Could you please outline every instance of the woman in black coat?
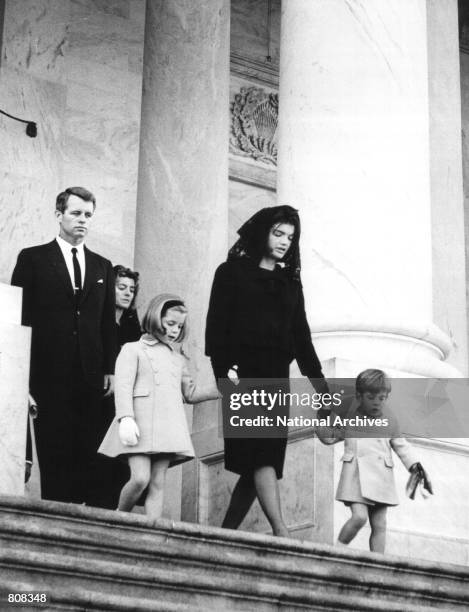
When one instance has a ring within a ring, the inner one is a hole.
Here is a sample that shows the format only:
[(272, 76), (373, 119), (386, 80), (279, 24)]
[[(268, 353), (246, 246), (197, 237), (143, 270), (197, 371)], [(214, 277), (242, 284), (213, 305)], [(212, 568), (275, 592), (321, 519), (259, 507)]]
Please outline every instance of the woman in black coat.
[[(240, 238), (229, 252), (228, 258), (216, 271), (213, 283), (206, 326), (206, 354), (210, 356), (216, 379), (226, 379), (230, 369), (237, 369), (239, 378), (276, 379), (284, 391), (288, 391), (289, 364), (296, 358), (302, 374), (314, 380), (316, 391), (323, 392), (327, 389), (320, 363), (313, 346), (305, 312), (303, 292), (300, 277), (300, 258), (299, 253), (300, 221), (296, 210), (288, 205), (261, 209), (238, 230)], [(237, 529), (248, 512), (256, 496), (276, 535), (289, 536), (281, 513), (278, 480), (282, 478), (287, 440), (287, 431), (278, 431), (278, 437), (252, 438), (225, 438), (225, 468), (241, 475), (236, 485), (222, 526)]]

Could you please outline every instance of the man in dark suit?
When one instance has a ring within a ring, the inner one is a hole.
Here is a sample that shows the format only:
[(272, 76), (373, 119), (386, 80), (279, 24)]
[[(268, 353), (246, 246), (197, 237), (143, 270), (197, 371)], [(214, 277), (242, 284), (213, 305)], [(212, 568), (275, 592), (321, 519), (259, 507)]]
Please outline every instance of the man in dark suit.
[(55, 213), (59, 224), (59, 235), (50, 243), (25, 249), (20, 252), (12, 277), (12, 284), (23, 288), (23, 324), (32, 327), (30, 390), (38, 405), (38, 415), (35, 428), (43, 498), (60, 501), (100, 505), (101, 473), (99, 459), (96, 452), (100, 442), (98, 438), (102, 397), (113, 392), (113, 375), (116, 352), (114, 275), (111, 262), (83, 246), (96, 206), (94, 194), (81, 187), (71, 187), (57, 196)]

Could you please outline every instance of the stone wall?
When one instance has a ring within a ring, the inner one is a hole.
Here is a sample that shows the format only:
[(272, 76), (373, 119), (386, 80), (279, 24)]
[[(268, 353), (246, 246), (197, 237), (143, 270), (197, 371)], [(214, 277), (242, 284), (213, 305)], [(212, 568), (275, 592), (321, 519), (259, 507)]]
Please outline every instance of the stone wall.
[[(228, 244), (232, 245), (237, 238), (236, 231), (244, 221), (262, 207), (276, 206), (276, 163), (271, 154), (276, 148), (276, 108), (268, 104), (268, 96), (272, 95), (277, 99), (280, 50), (280, 0), (231, 0), (231, 68), (230, 95), (231, 107), (229, 229)], [(241, 124), (242, 132), (252, 139), (249, 143), (240, 143), (236, 136), (237, 131), (233, 119)]]
[(38, 122), (38, 137), (32, 140), (25, 133), (25, 125), (0, 116), (0, 205), (3, 213), (0, 231), (0, 281), (9, 281), (18, 252), (21, 248), (53, 239), (56, 231), (54, 204), (56, 194), (69, 185), (84, 185), (98, 197), (94, 227), (86, 243), (116, 263), (132, 264), (133, 259), (143, 47), (144, 0), (23, 0), (4, 0), (4, 21), (0, 70), (1, 97), (0, 108), (12, 114)]

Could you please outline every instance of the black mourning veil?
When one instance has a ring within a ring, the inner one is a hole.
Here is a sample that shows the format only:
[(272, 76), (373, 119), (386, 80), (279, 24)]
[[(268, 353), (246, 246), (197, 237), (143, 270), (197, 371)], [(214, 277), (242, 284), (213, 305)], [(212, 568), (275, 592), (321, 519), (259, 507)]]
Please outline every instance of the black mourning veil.
[(273, 226), (284, 223), (294, 225), (295, 231), (291, 245), (281, 263), (286, 273), (295, 278), (299, 279), (301, 267), (299, 246), (300, 230), (300, 221), (297, 210), (287, 204), (279, 206), (263, 208), (256, 213), (247, 221), (241, 227), (237, 232), (240, 237), (228, 252), (228, 261), (243, 258), (250, 259), (257, 265), (265, 253), (269, 232)]

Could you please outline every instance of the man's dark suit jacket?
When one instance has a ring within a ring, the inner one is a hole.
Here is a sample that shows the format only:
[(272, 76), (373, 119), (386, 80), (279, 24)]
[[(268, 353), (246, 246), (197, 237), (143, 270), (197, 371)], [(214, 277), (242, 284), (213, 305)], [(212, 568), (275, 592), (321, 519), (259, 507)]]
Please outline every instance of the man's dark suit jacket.
[(32, 327), (30, 390), (38, 405), (38, 416), (35, 426), (43, 498), (61, 501), (101, 505), (100, 496), (106, 480), (98, 455), (104, 374), (113, 374), (116, 354), (115, 311), (115, 286), (112, 266), (109, 261), (85, 248), (85, 269), (84, 285), (79, 297), (75, 296), (64, 258), (58, 243), (55, 239), (51, 243), (25, 249), (20, 252), (12, 277), (12, 284), (23, 288), (23, 324)]
[(25, 249), (20, 252), (12, 277), (12, 284), (23, 288), (23, 303), (22, 324), (32, 327), (31, 370), (30, 380), (33, 397), (36, 387), (42, 387), (46, 382), (65, 383), (72, 371), (77, 337), (81, 362), (86, 381), (95, 388), (103, 389), (103, 375), (113, 373), (116, 354), (115, 311), (115, 289), (113, 269), (111, 262), (84, 247), (86, 269), (83, 289), (77, 304), (64, 258), (57, 241), (53, 241), (47, 244)]

